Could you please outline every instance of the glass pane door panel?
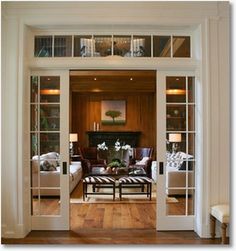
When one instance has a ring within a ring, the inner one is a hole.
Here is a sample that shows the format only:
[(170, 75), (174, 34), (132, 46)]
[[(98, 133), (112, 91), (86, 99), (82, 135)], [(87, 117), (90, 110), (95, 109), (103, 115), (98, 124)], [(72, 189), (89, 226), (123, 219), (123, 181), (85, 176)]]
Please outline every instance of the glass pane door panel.
[(31, 211), (32, 215), (60, 215), (60, 190), (58, 189), (32, 189), (31, 192), (31, 198), (32, 202), (31, 207)]
[(188, 136), (188, 153), (193, 156), (194, 160), (195, 158), (195, 133), (189, 133)]
[(94, 36), (95, 42), (95, 50), (93, 54), (94, 57), (103, 57), (108, 56), (112, 54), (112, 37), (110, 36)]
[(114, 55), (118, 55), (124, 57), (131, 57), (131, 36), (114, 36), (113, 39), (113, 53)]
[(186, 187), (190, 188), (195, 187), (195, 161), (188, 161), (188, 186)]
[[(176, 158), (176, 154), (179, 152), (183, 152), (185, 153), (187, 152), (186, 145), (186, 133), (171, 132), (166, 134), (166, 143), (167, 157), (167, 161), (173, 161), (173, 158)], [(177, 154), (177, 156), (178, 161), (183, 160), (181, 159), (187, 155), (181, 156), (183, 155), (179, 156)]]
[(169, 104), (168, 103), (166, 112), (167, 111), (166, 115), (167, 121), (167, 131), (186, 131), (186, 106), (184, 105), (171, 105)]
[(35, 188), (39, 186), (39, 180), (40, 176), (39, 178), (40, 168), (40, 161), (36, 159), (39, 156), (35, 156), (31, 162), (31, 187)]
[(92, 55), (93, 48), (95, 48), (95, 42), (93, 38), (92, 40), (92, 36), (74, 36), (74, 56), (77, 57), (91, 57)]
[(31, 158), (38, 155), (39, 149), (38, 139), (38, 135), (35, 133), (31, 133)]
[[(60, 190), (58, 189), (40, 189), (40, 215), (60, 215)], [(47, 195), (44, 195), (45, 194)], [(54, 195), (55, 194), (57, 195)]]
[(188, 36), (173, 36), (173, 57), (190, 57), (190, 37)]
[(188, 105), (188, 130), (191, 131), (195, 131), (195, 105)]
[(186, 77), (182, 77), (176, 76), (178, 77), (167, 77), (166, 80), (166, 99), (167, 103), (185, 103), (186, 101)]
[(31, 131), (37, 131), (39, 129), (38, 126), (38, 106), (36, 105), (31, 105)]
[(151, 36), (133, 36), (133, 56), (136, 57), (151, 57)]
[(166, 215), (186, 215), (186, 189), (168, 189), (166, 195)]
[(38, 77), (36, 76), (32, 76), (31, 79), (31, 103), (37, 103), (38, 101), (38, 86), (39, 88), (38, 83)]
[(40, 215), (40, 209), (39, 194), (38, 189), (31, 189), (31, 215)]
[(60, 101), (60, 77), (54, 76), (41, 76), (40, 79), (40, 102), (43, 103), (59, 103)]
[(60, 129), (60, 106), (58, 105), (46, 105), (42, 104), (44, 105), (40, 105), (40, 130), (43, 131), (59, 131)]
[(156, 57), (170, 57), (171, 55), (171, 36), (153, 36), (153, 56)]
[(193, 215), (195, 214), (194, 210), (195, 198), (195, 189), (189, 189), (187, 190), (188, 194), (188, 209), (187, 214), (189, 215)]
[(45, 154), (51, 152), (61, 153), (60, 152), (60, 134), (58, 133), (40, 133), (40, 155)]
[(71, 57), (72, 55), (72, 36), (55, 36), (54, 39), (54, 57)]
[(188, 102), (191, 103), (195, 103), (195, 90), (194, 77), (188, 77)]

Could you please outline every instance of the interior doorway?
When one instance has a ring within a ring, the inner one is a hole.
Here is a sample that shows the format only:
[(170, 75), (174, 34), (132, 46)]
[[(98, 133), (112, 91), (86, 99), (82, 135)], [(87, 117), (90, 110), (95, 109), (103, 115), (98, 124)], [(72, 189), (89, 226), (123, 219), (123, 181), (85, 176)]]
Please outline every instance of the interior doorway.
[[(152, 181), (152, 197), (151, 201), (146, 195), (126, 195), (120, 202), (119, 195), (119, 191), (117, 188), (114, 202), (111, 195), (89, 195), (84, 202), (83, 199), (82, 178), (70, 195), (70, 222), (71, 230), (76, 231), (83, 228), (122, 229), (143, 228), (156, 229), (156, 174), (154, 169), (152, 172), (152, 162), (156, 160), (156, 71), (148, 70), (74, 70), (70, 72), (70, 133), (77, 134), (77, 141), (73, 143), (73, 154), (71, 157), (72, 162), (81, 161), (84, 153), (82, 149), (90, 147), (97, 147), (97, 143), (103, 143), (103, 137), (100, 142), (90, 138), (98, 134), (106, 133), (115, 134), (119, 133), (119, 140), (121, 144), (126, 144), (130, 143), (132, 148), (152, 148), (151, 158), (148, 161), (147, 174)], [(108, 102), (112, 103), (117, 102), (123, 103), (125, 114), (123, 123), (105, 123), (103, 116), (104, 102)], [(130, 133), (135, 131), (138, 135), (137, 142), (129, 141), (123, 134)], [(143, 158), (135, 160), (135, 163), (143, 160)], [(106, 169), (109, 164), (106, 158)], [(129, 160), (136, 156), (130, 155)]]

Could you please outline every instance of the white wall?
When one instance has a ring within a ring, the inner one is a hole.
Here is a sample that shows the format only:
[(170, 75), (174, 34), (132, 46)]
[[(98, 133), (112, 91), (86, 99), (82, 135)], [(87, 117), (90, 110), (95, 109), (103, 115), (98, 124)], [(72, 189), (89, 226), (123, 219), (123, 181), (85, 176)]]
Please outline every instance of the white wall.
[[(228, 3), (213, 2), (177, 3), (160, 2), (144, 3), (57, 3), (22, 3), (11, 2), (2, 4), (4, 9), (2, 61), (2, 138), (4, 147), (2, 153), (2, 231), (4, 237), (19, 237), (24, 236), (30, 228), (29, 205), (29, 168), (27, 164), (28, 148), (24, 143), (29, 127), (28, 118), (26, 114), (27, 104), (24, 100), (27, 96), (28, 88), (26, 84), (27, 80), (28, 64), (34, 67), (47, 65), (42, 61), (35, 63), (32, 58), (25, 62), (24, 39), (27, 47), (27, 40), (23, 35), (28, 25), (40, 28), (49, 28), (53, 30), (57, 29), (57, 25), (62, 25), (66, 28), (94, 30), (101, 24), (100, 29), (113, 30), (143, 30), (169, 29), (173, 28), (189, 30), (193, 26), (198, 26), (201, 44), (201, 52), (196, 58), (199, 62), (199, 77), (202, 87), (202, 126), (203, 130), (202, 147), (203, 156), (201, 169), (196, 171), (198, 175), (197, 180), (198, 189), (197, 200), (196, 230), (199, 235), (203, 237), (209, 236), (209, 214), (210, 206), (217, 203), (229, 201), (229, 148), (229, 29), (229, 22)], [(47, 66), (61, 67), (65, 64), (74, 68), (81, 60), (73, 61), (60, 59)], [(103, 61), (103, 67), (116, 66), (121, 67), (122, 63)], [(83, 67), (96, 67), (100, 61), (86, 61)], [(139, 61), (136, 66), (141, 68), (145, 61)], [(163, 60), (160, 66), (168, 65), (168, 61)], [(193, 67), (197, 64), (193, 62)]]

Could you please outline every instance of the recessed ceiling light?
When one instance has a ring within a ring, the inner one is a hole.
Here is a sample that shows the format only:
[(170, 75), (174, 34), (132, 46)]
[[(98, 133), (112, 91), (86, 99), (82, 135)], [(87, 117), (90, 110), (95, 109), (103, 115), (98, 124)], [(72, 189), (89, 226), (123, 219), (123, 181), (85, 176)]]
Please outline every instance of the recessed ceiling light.
[(131, 81), (134, 79), (131, 77), (130, 80)]
[(97, 79), (98, 78), (94, 78), (95, 82)]

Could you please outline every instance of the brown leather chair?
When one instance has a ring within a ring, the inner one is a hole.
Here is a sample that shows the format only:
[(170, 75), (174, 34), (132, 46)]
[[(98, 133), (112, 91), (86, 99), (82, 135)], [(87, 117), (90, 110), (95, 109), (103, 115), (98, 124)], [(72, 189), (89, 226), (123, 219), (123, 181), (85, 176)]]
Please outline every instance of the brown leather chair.
[(81, 157), (81, 161), (84, 174), (91, 172), (93, 167), (106, 167), (106, 160), (104, 159), (99, 158), (98, 151), (96, 147), (86, 147), (82, 148), (79, 148), (78, 150)]
[[(153, 148), (149, 147), (144, 148), (140, 147), (138, 148), (133, 148), (133, 156), (131, 160), (130, 161), (130, 167), (136, 167), (134, 168), (143, 167), (147, 174), (147, 176), (151, 178), (151, 167), (153, 151)], [(141, 165), (137, 165), (137, 162), (142, 160), (144, 156), (149, 158), (146, 162), (145, 164)]]

